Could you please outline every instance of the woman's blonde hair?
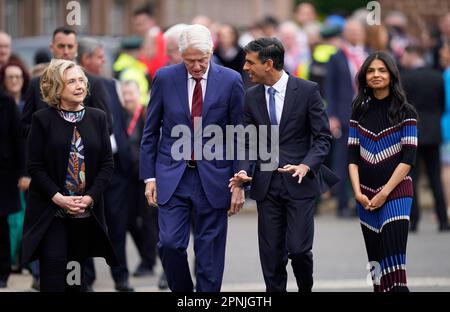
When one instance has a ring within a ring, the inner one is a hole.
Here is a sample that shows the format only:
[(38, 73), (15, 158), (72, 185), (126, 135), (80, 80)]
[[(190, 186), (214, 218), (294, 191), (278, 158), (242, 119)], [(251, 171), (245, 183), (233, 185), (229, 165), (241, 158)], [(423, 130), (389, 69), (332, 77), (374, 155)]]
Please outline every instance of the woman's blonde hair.
[(65, 86), (64, 75), (67, 69), (74, 68), (79, 68), (82, 74), (83, 80), (86, 85), (86, 92), (88, 92), (88, 80), (81, 67), (76, 64), (75, 62), (61, 59), (52, 59), (49, 65), (45, 70), (41, 77), (40, 82), (40, 89), (42, 100), (52, 107), (59, 108), (61, 101), (60, 95)]

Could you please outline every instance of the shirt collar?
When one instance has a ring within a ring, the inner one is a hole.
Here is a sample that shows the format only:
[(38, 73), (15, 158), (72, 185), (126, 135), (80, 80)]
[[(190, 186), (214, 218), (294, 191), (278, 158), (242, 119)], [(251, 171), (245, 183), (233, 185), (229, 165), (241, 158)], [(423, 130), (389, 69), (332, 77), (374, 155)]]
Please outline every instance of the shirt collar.
[(271, 86), (265, 85), (264, 84), (266, 93), (267, 91), (270, 87), (274, 88), (277, 92), (278, 93), (283, 93), (285, 90), (286, 89), (289, 77), (287, 73), (283, 70), (282, 69), (282, 74), (279, 80), (273, 85)]
[[(211, 62), (210, 64), (209, 62), (208, 67), (206, 71), (202, 77), (202, 81), (203, 79), (206, 80), (207, 80), (209, 72), (211, 66)], [(188, 72), (188, 80), (194, 77)]]

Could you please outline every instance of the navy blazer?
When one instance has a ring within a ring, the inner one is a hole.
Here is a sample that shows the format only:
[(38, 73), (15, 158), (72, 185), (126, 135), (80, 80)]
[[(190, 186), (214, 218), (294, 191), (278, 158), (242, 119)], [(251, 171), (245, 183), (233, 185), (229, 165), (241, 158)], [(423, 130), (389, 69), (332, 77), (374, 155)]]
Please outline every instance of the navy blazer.
[(348, 127), (352, 110), (352, 101), (355, 93), (353, 88), (352, 81), (354, 79), (351, 75), (347, 59), (343, 51), (339, 50), (336, 54), (331, 57), (327, 65), (327, 76), (325, 80), (325, 92), (324, 96), (328, 104), (327, 107), (327, 112), (330, 117), (334, 117), (338, 119), (343, 127)]
[[(299, 185), (298, 178), (294, 178), (289, 174), (282, 174), (288, 191), (292, 197), (298, 199), (314, 197), (325, 191), (329, 187), (336, 183), (338, 179), (329, 169), (322, 165), (329, 152), (331, 143), (331, 136), (328, 119), (323, 105), (318, 86), (316, 83), (289, 76), (284, 104), (279, 127), (279, 150), (278, 167), (282, 167), (287, 164), (297, 165), (301, 163), (311, 167), (309, 172)], [(247, 90), (244, 111), (244, 125), (255, 125), (257, 128), (262, 125), (270, 125), (270, 121), (266, 103), (265, 90), (264, 85), (257, 85)], [(258, 148), (258, 159), (254, 161), (248, 159), (240, 161), (239, 166), (241, 170), (245, 170), (250, 174), (252, 166), (255, 164), (250, 194), (254, 200), (263, 200), (267, 194), (273, 171), (262, 171), (260, 165), (264, 163)], [(267, 139), (270, 147), (270, 133)]]
[[(157, 72), (153, 81), (147, 116), (141, 143), (140, 174), (140, 179), (156, 178), (156, 183), (158, 198), (158, 204), (165, 204), (170, 198), (176, 189), (187, 166), (185, 160), (175, 160), (172, 156), (172, 147), (181, 137), (171, 134), (174, 127), (181, 125), (190, 130), (188, 140), (191, 140), (191, 148), (193, 147), (191, 114), (189, 108), (187, 82), (187, 70), (184, 64), (180, 64), (164, 67)], [(202, 110), (202, 127), (203, 131), (208, 125), (219, 126), (224, 134), (226, 133), (226, 125), (240, 125), (243, 110), (244, 94), (243, 84), (241, 76), (235, 71), (210, 62), (206, 91), (204, 98)], [(229, 180), (237, 168), (237, 163), (226, 159), (226, 149), (225, 138), (216, 137), (223, 143), (220, 151), (216, 151), (222, 155), (223, 159), (203, 160), (197, 161), (199, 174), (203, 189), (211, 206), (218, 209), (228, 209), (230, 204), (230, 193), (228, 187)], [(212, 138), (202, 138), (202, 148)], [(192, 149), (186, 152), (190, 158)]]
[(115, 163), (115, 168), (121, 171), (125, 175), (129, 174), (131, 169), (132, 160), (129, 140), (127, 135), (126, 114), (123, 108), (117, 93), (116, 83), (120, 83), (114, 79), (101, 78), (99, 77), (105, 87), (107, 99), (107, 104), (112, 117), (112, 132), (115, 138), (117, 146), (117, 156)]

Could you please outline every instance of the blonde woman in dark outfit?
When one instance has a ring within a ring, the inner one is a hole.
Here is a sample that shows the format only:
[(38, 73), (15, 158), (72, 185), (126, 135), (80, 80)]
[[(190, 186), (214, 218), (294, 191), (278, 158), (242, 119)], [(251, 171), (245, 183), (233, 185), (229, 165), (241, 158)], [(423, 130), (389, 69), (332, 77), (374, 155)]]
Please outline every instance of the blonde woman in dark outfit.
[[(39, 259), (41, 267), (41, 291), (83, 291), (83, 265), (87, 257), (104, 257), (109, 265), (115, 264), (115, 256), (108, 238), (104, 219), (103, 202), (103, 193), (109, 183), (113, 170), (113, 163), (106, 116), (102, 110), (82, 106), (87, 92), (87, 79), (82, 69), (73, 62), (54, 59), (41, 77), (40, 87), (42, 97), (49, 107), (34, 113), (28, 140), (28, 170), (32, 179), (29, 191), (29, 204), (25, 217), (23, 247), (24, 262)], [(81, 283), (77, 283), (77, 278), (67, 278), (68, 268), (79, 268), (68, 264), (72, 261), (77, 261), (81, 272), (73, 272)]]

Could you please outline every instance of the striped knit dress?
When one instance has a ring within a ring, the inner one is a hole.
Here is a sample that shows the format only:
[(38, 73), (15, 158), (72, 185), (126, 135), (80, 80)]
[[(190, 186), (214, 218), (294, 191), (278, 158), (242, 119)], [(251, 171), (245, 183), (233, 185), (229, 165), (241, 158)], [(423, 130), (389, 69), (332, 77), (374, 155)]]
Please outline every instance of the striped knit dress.
[[(417, 146), (417, 115), (413, 112), (408, 112), (405, 119), (399, 124), (392, 126), (388, 118), (388, 111), (392, 98), (389, 96), (381, 100), (375, 99), (370, 100), (368, 110), (362, 115), (355, 111), (351, 117), (348, 143), (349, 157), (349, 162), (358, 165), (358, 169), (362, 193), (371, 199), (379, 192), (388, 181), (399, 163), (414, 165)], [(369, 261), (368, 267), (371, 271), (374, 291), (378, 292), (397, 291), (408, 291), (406, 275), (406, 250), (413, 191), (412, 180), (408, 175), (389, 195), (384, 205), (373, 211), (365, 210), (361, 204), (356, 203)]]

